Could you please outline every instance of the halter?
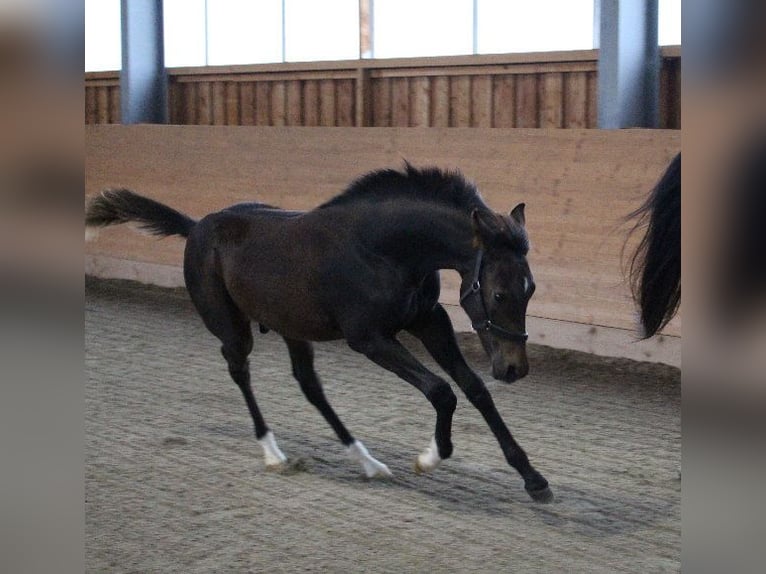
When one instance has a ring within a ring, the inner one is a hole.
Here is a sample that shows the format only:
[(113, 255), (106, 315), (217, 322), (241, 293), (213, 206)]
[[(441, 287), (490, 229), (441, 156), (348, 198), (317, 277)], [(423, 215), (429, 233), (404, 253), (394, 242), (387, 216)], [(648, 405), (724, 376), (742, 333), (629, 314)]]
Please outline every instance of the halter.
[(520, 342), (525, 342), (528, 338), (528, 332), (523, 332), (511, 331), (496, 324), (490, 319), (481, 291), (480, 277), (483, 260), (483, 250), (479, 249), (477, 253), (472, 281), (467, 290), (461, 293), (460, 298), (460, 304), (465, 310), (472, 322), (472, 328), (476, 331), (485, 331), (496, 335), (502, 338)]

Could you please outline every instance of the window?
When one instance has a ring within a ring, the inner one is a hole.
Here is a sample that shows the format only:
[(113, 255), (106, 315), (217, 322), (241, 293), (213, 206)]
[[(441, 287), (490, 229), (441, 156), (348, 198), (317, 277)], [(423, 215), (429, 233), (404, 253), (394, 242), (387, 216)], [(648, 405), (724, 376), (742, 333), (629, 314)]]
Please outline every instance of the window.
[(84, 20), (85, 42), (85, 71), (105, 71), (121, 69), (121, 15), (120, 0), (85, 0), (85, 16)]
[(373, 3), (373, 56), (377, 58), (431, 56), (469, 54), (473, 53), (473, 0), (378, 0)]
[(285, 49), (284, 60), (289, 61), (305, 61), (355, 59), (359, 57), (359, 0), (285, 0)]
[(594, 36), (594, 0), (539, 0), (532, 2), (525, 0), (477, 0), (477, 53), (500, 53), (592, 49)]
[[(290, 61), (357, 59), (360, 52), (359, 0), (163, 0), (165, 63), (168, 67), (242, 64)], [(375, 0), (372, 4), (372, 56), (378, 58), (589, 49), (593, 47), (594, 27), (594, 0)], [(85, 0), (85, 71), (116, 70), (121, 69), (121, 49), (120, 0)], [(681, 0), (659, 0), (659, 45), (681, 44)]]
[(659, 0), (658, 27), (658, 43), (661, 45), (681, 45), (681, 8), (682, 0)]

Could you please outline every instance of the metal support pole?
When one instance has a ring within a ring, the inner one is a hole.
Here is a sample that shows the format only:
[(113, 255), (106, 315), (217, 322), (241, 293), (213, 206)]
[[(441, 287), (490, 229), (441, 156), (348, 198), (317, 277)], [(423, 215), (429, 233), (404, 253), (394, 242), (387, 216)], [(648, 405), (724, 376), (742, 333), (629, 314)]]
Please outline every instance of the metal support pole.
[(163, 21), (162, 0), (121, 0), (122, 40), (122, 68), (120, 81), (122, 124), (147, 123), (168, 123), (168, 85), (164, 62)]
[(658, 42), (658, 0), (596, 0), (600, 23), (598, 38), (599, 44), (599, 88), (598, 121), (599, 127), (607, 129), (637, 127), (657, 127), (659, 123), (659, 82), (660, 56)]

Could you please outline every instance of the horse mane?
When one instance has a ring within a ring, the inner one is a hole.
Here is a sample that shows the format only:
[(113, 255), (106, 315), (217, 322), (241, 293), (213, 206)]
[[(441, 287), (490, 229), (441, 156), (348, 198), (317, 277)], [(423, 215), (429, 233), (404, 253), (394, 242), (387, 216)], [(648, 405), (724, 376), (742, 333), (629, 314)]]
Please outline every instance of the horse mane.
[(382, 169), (370, 172), (353, 181), (343, 192), (320, 206), (319, 209), (362, 202), (375, 203), (393, 199), (418, 201), (445, 205), (468, 213), (475, 208), (488, 209), (474, 184), (470, 183), (458, 170), (444, 170), (434, 167), (417, 168), (406, 161), (402, 171), (391, 169)]

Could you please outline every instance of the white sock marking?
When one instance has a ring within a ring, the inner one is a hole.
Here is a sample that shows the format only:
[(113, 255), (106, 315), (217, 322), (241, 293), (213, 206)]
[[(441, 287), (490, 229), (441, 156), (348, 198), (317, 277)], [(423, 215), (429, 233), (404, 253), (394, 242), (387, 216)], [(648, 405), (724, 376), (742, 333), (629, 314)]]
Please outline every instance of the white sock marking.
[(286, 462), (287, 458), (279, 448), (276, 443), (273, 433), (269, 430), (265, 436), (257, 441), (262, 445), (264, 456), (266, 466), (278, 466)]
[(420, 472), (428, 472), (435, 469), (440, 464), (442, 460), (438, 453), (438, 448), (436, 444), (435, 437), (432, 437), (430, 444), (425, 451), (418, 456), (416, 463), (416, 470)]
[(388, 467), (371, 456), (365, 447), (360, 441), (356, 440), (346, 449), (349, 457), (361, 464), (367, 477), (370, 478), (377, 476), (391, 476), (392, 474)]

